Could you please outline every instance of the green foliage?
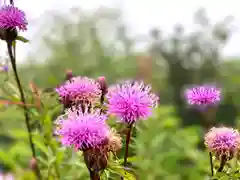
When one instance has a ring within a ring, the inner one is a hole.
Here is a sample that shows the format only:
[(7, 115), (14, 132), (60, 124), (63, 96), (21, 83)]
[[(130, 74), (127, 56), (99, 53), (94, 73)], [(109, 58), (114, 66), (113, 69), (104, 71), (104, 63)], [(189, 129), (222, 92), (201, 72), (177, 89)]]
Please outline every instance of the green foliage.
[[(144, 52), (140, 55), (150, 54), (152, 58), (151, 69), (150, 79), (156, 92), (160, 92), (161, 105), (154, 113), (152, 118), (140, 123), (136, 127), (130, 150), (131, 157), (127, 158), (132, 168), (126, 169), (122, 168), (123, 158), (123, 152), (119, 152), (117, 160), (111, 156), (108, 166), (100, 177), (104, 180), (117, 179), (121, 176), (126, 180), (193, 180), (200, 180), (208, 178), (210, 171), (208, 153), (200, 150), (198, 146), (203, 135), (201, 126), (182, 127), (182, 121), (188, 121), (192, 124), (200, 124), (200, 120), (196, 120), (196, 116), (182, 116), (185, 112), (185, 107), (180, 96), (184, 86), (189, 83), (196, 83), (215, 80), (224, 87), (224, 98), (223, 105), (217, 115), (218, 122), (227, 124), (231, 120), (231, 125), (239, 114), (240, 95), (239, 90), (240, 81), (239, 74), (239, 60), (220, 62), (220, 49), (226, 42), (229, 33), (227, 23), (219, 27), (219, 23), (212, 26), (208, 23), (203, 12), (199, 12), (196, 18), (202, 27), (196, 32), (182, 36), (180, 27), (176, 27), (173, 35), (161, 42), (159, 38), (154, 37), (157, 43), (150, 42), (154, 51)], [(31, 119), (31, 126), (33, 130), (33, 142), (37, 149), (37, 161), (42, 172), (43, 179), (54, 180), (62, 179), (67, 180), (78, 179), (82, 180), (89, 179), (88, 172), (81, 153), (62, 147), (53, 134), (54, 130), (54, 121), (62, 112), (62, 108), (59, 104), (55, 95), (49, 91), (63, 81), (66, 69), (71, 69), (75, 75), (96, 77), (104, 75), (110, 84), (122, 79), (136, 79), (141, 71), (137, 66), (138, 54), (131, 52), (135, 40), (130, 38), (127, 33), (120, 28), (120, 16), (106, 10), (104, 17), (97, 14), (83, 16), (74, 13), (64, 17), (60, 15), (53, 18), (51, 33), (44, 35), (43, 43), (45, 48), (51, 52), (46, 61), (42, 63), (30, 62), (18, 67), (27, 99), (28, 109)], [(0, 117), (0, 160), (5, 166), (7, 170), (14, 172), (16, 176), (23, 180), (32, 180), (36, 179), (30, 167), (31, 153), (29, 148), (28, 135), (22, 114), (22, 106), (19, 95), (10, 71), (8, 74), (0, 74), (1, 87), (0, 92), (0, 106), (1, 110)], [(216, 178), (220, 179), (239, 178), (239, 174), (235, 172), (239, 169), (233, 168), (227, 173), (216, 173)], [(29, 87), (29, 81), (33, 81), (40, 87), (39, 91), (40, 95), (38, 100)], [(109, 124), (119, 130), (125, 127), (116, 123), (115, 118), (109, 118)], [(104, 22), (104, 33), (100, 34), (99, 21)], [(209, 32), (203, 30), (209, 29), (214, 36), (210, 39), (205, 37)], [(23, 37), (18, 35), (17, 40), (25, 43), (29, 41)], [(167, 44), (172, 48), (166, 49), (158, 44)], [(201, 62), (197, 62), (196, 54), (202, 58)], [(186, 44), (188, 45), (187, 52), (182, 50)], [(125, 47), (118, 48), (119, 41)], [(40, 100), (41, 106), (36, 102)], [(105, 31), (107, 26), (110, 31)], [(147, 61), (146, 65), (151, 64)], [(211, 44), (216, 41), (220, 42)]]

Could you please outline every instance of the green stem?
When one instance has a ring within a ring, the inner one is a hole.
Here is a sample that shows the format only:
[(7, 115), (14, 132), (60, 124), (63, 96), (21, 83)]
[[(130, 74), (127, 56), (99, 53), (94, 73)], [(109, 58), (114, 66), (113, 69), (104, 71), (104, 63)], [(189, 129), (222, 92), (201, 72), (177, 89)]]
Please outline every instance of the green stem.
[(213, 162), (212, 153), (210, 151), (209, 153), (210, 167), (211, 172), (211, 176), (215, 175), (214, 174)]
[[(23, 104), (24, 115), (25, 117), (25, 121), (28, 133), (28, 137), (33, 158), (35, 158), (37, 160), (36, 156), (36, 152), (35, 149), (31, 132), (30, 123), (30, 119), (28, 114), (28, 110), (26, 104), (26, 102), (23, 90), (19, 77), (16, 66), (16, 60), (14, 56), (13, 57), (12, 44), (12, 40), (11, 42), (7, 42), (7, 47), (9, 56), (11, 61), (12, 67), (14, 74), (18, 89), (20, 93), (20, 97)], [(41, 180), (41, 174), (37, 162), (36, 164), (36, 168), (35, 173), (38, 180)]]
[[(131, 136), (132, 126), (131, 124), (128, 128), (128, 130), (126, 138), (126, 143), (125, 152), (123, 166), (126, 167), (127, 165), (127, 161), (129, 149), (129, 147)], [(122, 180), (125, 178), (121, 177)]]

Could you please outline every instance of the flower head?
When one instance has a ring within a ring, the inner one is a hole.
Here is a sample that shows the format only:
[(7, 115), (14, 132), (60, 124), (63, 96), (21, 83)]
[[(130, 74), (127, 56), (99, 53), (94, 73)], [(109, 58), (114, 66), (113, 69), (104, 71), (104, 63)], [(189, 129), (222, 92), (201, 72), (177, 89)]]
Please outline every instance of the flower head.
[(205, 144), (209, 150), (209, 151), (213, 152), (218, 159), (221, 159), (221, 157), (225, 156), (228, 160), (231, 159), (236, 152), (239, 146), (239, 133), (238, 131), (231, 128), (222, 127), (218, 128), (213, 127), (205, 136)]
[(83, 151), (90, 148), (96, 148), (100, 146), (105, 143), (108, 139), (109, 134), (110, 130), (108, 126), (105, 121), (108, 117), (104, 115), (100, 115), (99, 112), (89, 113), (84, 113), (76, 111), (73, 111), (69, 110), (65, 118), (63, 117), (62, 117), (57, 121), (58, 127), (56, 130), (56, 134), (60, 136), (61, 142), (63, 145), (73, 147), (78, 150), (83, 150)]
[(65, 105), (80, 104), (78, 103), (89, 102), (94, 102), (100, 99), (101, 94), (100, 85), (95, 80), (85, 77), (72, 77), (71, 79), (67, 81), (62, 85), (60, 87), (56, 88), (56, 91), (60, 97), (61, 102)]
[(221, 97), (221, 93), (220, 89), (216, 88), (215, 86), (209, 85), (200, 85), (202, 86), (198, 86), (190, 88), (185, 91), (185, 96), (187, 100), (188, 104), (193, 105), (204, 105), (202, 106), (218, 104), (220, 101)]
[(13, 29), (18, 28), (18, 29), (23, 31), (27, 30), (27, 26), (28, 22), (27, 23), (26, 17), (24, 11), (23, 11), (12, 5), (5, 5), (0, 8), (0, 28), (7, 29)]
[(106, 96), (108, 100), (108, 111), (113, 114), (120, 118), (122, 122), (129, 124), (133, 124), (134, 123), (138, 120), (140, 119), (144, 119), (148, 118), (151, 114), (152, 110), (153, 107), (157, 104), (158, 98), (157, 96), (151, 93), (151, 88), (150, 86), (146, 86), (141, 82), (126, 82), (126, 83), (114, 86), (115, 87), (110, 88)]

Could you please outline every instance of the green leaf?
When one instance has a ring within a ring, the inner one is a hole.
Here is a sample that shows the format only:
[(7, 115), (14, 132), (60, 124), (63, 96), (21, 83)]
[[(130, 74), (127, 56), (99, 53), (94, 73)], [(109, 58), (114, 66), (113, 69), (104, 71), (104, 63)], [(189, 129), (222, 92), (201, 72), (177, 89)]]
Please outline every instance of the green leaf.
[(47, 148), (43, 142), (41, 141), (44, 139), (40, 139), (35, 136), (34, 138), (33, 136), (33, 141), (37, 148), (38, 148), (46, 155), (50, 154), (49, 153)]
[(30, 171), (26, 171), (27, 172), (24, 172), (23, 176), (19, 179), (21, 180), (36, 180), (36, 177), (34, 173)]
[(20, 41), (24, 43), (28, 43), (29, 41), (29, 40), (22, 36), (18, 36), (17, 35), (16, 40)]
[(223, 180), (227, 180), (228, 179), (225, 179), (229, 177), (223, 172), (217, 172), (214, 177), (213, 179), (217, 179), (221, 180), (219, 179)]
[(115, 174), (117, 174), (125, 178), (123, 179), (125, 180), (136, 180), (136, 177), (131, 173), (123, 169), (123, 167), (119, 168), (120, 167), (111, 167), (107, 169), (109, 170), (109, 171)]
[[(141, 159), (143, 158), (136, 156), (131, 156), (133, 157), (129, 157), (127, 158), (127, 162), (131, 163), (139, 161), (143, 160)], [(120, 159), (119, 160), (119, 164), (122, 164), (124, 161), (124, 159), (122, 158)]]

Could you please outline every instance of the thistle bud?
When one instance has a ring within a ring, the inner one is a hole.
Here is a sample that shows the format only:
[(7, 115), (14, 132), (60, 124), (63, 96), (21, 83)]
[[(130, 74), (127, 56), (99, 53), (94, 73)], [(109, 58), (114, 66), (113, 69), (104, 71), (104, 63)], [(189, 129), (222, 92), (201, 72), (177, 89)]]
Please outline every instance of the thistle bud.
[(104, 101), (104, 96), (107, 94), (108, 90), (108, 86), (106, 80), (104, 76), (100, 76), (102, 77), (98, 77), (97, 81), (100, 85), (100, 90), (102, 91), (101, 100), (102, 105)]
[(32, 158), (29, 165), (31, 170), (34, 171), (36, 170), (37, 166), (37, 162), (35, 158)]
[(66, 72), (65, 80), (69, 80), (74, 77), (72, 71), (73, 70), (67, 69)]

